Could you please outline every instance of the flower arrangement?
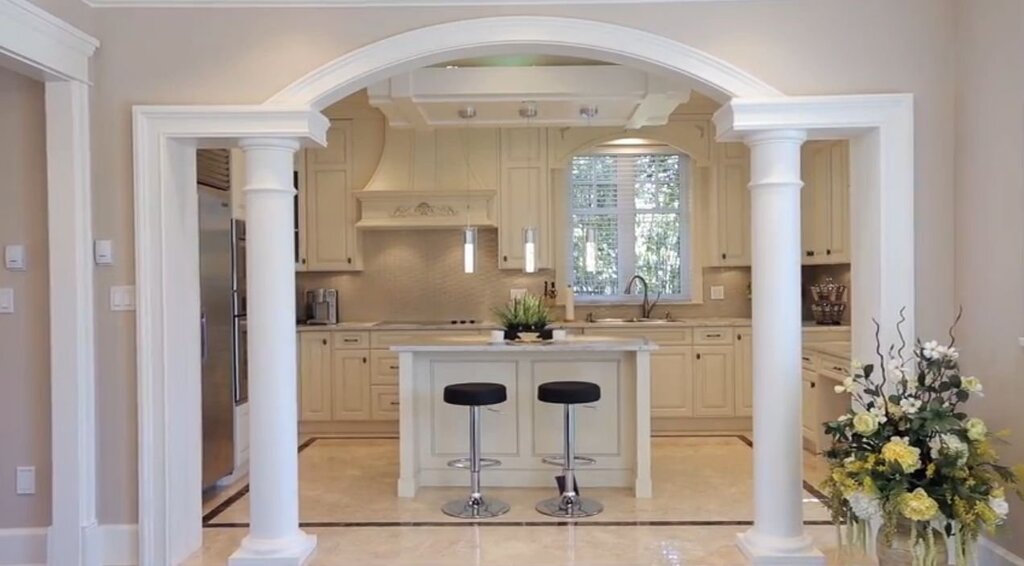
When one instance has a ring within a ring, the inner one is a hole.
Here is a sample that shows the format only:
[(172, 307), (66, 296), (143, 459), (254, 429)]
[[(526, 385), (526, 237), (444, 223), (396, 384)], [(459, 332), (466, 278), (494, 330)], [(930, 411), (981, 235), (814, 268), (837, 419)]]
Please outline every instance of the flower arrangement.
[(882, 354), (876, 321), (876, 348), (881, 366), (854, 364), (853, 375), (835, 388), (838, 393), (851, 393), (854, 407), (837, 420), (823, 424), (834, 444), (825, 453), (831, 473), (822, 486), (828, 497), (827, 504), (836, 525), (847, 525), (847, 542), (866, 546), (869, 521), (882, 520), (881, 543), (890, 545), (899, 525), (908, 526), (914, 564), (934, 564), (940, 539), (955, 535), (957, 564), (964, 566), (982, 529), (993, 530), (1008, 514), (1007, 489), (1021, 494), (1022, 469), (1013, 470), (1000, 464), (992, 444), (997, 435), (990, 433), (982, 420), (968, 416), (962, 407), (972, 395), (982, 396), (983, 386), (977, 378), (961, 374), (952, 331), (948, 347), (933, 341), (915, 344), (907, 357), (903, 355), (908, 346), (897, 323), (901, 344)]
[(542, 333), (550, 322), (550, 314), (541, 297), (528, 293), (522, 297), (514, 299), (500, 308), (494, 310), (495, 315), (505, 329), (507, 339), (517, 339), (520, 332), (531, 332)]

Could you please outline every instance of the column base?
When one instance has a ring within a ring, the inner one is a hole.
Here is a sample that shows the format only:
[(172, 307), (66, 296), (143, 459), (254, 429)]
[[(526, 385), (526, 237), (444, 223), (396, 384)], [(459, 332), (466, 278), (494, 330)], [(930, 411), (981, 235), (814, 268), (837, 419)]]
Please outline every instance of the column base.
[(418, 483), (416, 478), (400, 477), (397, 484), (398, 497), (405, 498), (410, 498), (415, 497), (416, 493), (417, 493)]
[(752, 529), (737, 535), (737, 545), (750, 564), (756, 566), (824, 566), (826, 562), (824, 554), (815, 548), (810, 537), (805, 535), (795, 538), (785, 538), (767, 537), (758, 533)]
[(317, 543), (317, 537), (300, 531), (297, 536), (286, 539), (253, 539), (251, 535), (242, 540), (240, 547), (230, 556), (228, 566), (302, 566), (307, 563), (316, 547)]

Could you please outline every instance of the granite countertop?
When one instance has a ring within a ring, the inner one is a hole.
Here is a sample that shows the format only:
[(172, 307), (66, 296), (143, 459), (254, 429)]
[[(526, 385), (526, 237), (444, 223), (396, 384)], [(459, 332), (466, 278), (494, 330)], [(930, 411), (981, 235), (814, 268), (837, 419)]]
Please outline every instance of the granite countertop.
[[(319, 331), (346, 330), (350, 331), (369, 330), (445, 330), (486, 331), (502, 328), (499, 323), (492, 321), (483, 321), (472, 324), (452, 324), (448, 321), (402, 322), (375, 321), (365, 322), (343, 322), (333, 325), (297, 325), (297, 331)], [(699, 327), (746, 327), (751, 325), (750, 318), (726, 318), (698, 318), (676, 319), (664, 322), (597, 322), (575, 321), (558, 321), (551, 323), (554, 328), (676, 328)], [(850, 331), (850, 326), (821, 326), (811, 322), (803, 322), (804, 331), (814, 332), (821, 331)]]
[(485, 337), (473, 336), (474, 337), (442, 338), (431, 344), (391, 346), (390, 350), (398, 352), (463, 352), (467, 353), (486, 352), (526, 353), (541, 352), (569, 352), (592, 351), (602, 352), (649, 351), (657, 350), (658, 346), (652, 342), (642, 339), (624, 339), (600, 337), (580, 337), (574, 336), (561, 340), (530, 342), (513, 342), (507, 341), (491, 342)]
[(826, 355), (846, 360), (850, 360), (852, 355), (850, 342), (823, 342), (819, 343), (810, 343), (804, 344), (803, 349), (804, 353)]

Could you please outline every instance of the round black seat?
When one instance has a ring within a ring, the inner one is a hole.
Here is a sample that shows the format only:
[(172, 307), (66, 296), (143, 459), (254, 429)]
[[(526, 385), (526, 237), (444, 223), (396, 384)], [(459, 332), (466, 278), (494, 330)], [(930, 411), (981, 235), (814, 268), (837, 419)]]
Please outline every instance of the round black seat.
[(596, 402), (601, 398), (601, 391), (599, 385), (590, 382), (568, 381), (556, 381), (541, 384), (538, 388), (538, 400), (543, 402), (561, 404), (579, 404)]
[(443, 397), (446, 403), (454, 405), (467, 406), (484, 406), (498, 404), (506, 401), (507, 397), (506, 386), (497, 383), (472, 382), (448, 385), (444, 389)]

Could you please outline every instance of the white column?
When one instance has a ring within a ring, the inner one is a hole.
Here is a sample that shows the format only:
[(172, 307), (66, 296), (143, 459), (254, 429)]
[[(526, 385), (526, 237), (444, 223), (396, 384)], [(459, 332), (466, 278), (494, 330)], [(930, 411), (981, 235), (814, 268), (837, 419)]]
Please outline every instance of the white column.
[(799, 130), (770, 130), (750, 134), (745, 140), (751, 150), (752, 296), (754, 411), (754, 527), (739, 536), (739, 546), (752, 564), (824, 564), (824, 556), (814, 548), (803, 527), (802, 504), (801, 350), (802, 346), (801, 311), (801, 179), (800, 150), (807, 133)]
[(295, 324), (295, 288), (293, 228), (294, 218), (293, 155), (300, 145), (297, 140), (285, 138), (254, 138), (241, 141), (245, 159), (246, 184), (244, 188), (247, 224), (247, 272), (250, 429), (250, 531), (229, 561), (230, 566), (299, 566), (307, 561), (316, 545), (316, 538), (301, 531), (298, 524), (297, 386)]

